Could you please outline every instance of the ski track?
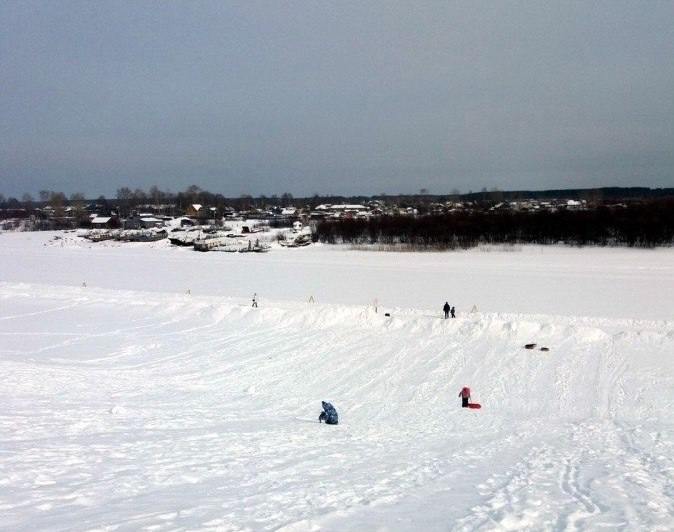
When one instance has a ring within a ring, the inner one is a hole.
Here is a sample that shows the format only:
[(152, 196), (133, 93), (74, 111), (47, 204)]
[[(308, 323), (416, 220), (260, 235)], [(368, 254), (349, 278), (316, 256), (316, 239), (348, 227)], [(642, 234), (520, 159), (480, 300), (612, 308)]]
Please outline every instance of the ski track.
[[(674, 526), (674, 432), (671, 420), (674, 384), (673, 322), (572, 318), (480, 313), (445, 321), (419, 311), (397, 309), (392, 319), (360, 307), (269, 301), (252, 310), (244, 300), (0, 283), (0, 338), (9, 344), (0, 353), (0, 509), (2, 530), (357, 530), (381, 528), (395, 530), (671, 530)], [(333, 401), (341, 414), (338, 428), (314, 424), (321, 399)], [(472, 387), (484, 410), (472, 413), (458, 408), (457, 391), (466, 383)], [(553, 348), (549, 353), (521, 349), (532, 337)], [(59, 322), (46, 318), (61, 313)]]

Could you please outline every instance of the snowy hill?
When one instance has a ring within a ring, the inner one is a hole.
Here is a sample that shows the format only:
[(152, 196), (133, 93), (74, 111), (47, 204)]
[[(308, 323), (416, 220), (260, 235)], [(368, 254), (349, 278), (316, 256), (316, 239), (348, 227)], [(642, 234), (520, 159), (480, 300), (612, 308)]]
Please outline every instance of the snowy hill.
[[(146, 247), (122, 249), (54, 248), (23, 239), (1, 249), (6, 267), (0, 285), (0, 441), (0, 528), (10, 530), (582, 530), (590, 529), (671, 530), (674, 526), (674, 321), (487, 312), (461, 313), (455, 320), (441, 320), (437, 311), (389, 307), (376, 313), (371, 305), (318, 303), (265, 297), (255, 310), (247, 298), (171, 292), (167, 280), (194, 274), (193, 254), (170, 262), (171, 272), (157, 268), (146, 253), (172, 251)], [(63, 277), (97, 279), (126, 252), (131, 259), (127, 274), (117, 270), (106, 286), (64, 286)], [(340, 413), (339, 426), (317, 424), (321, 400), (331, 401)], [(316, 251), (291, 258), (297, 277), (312, 269), (322, 255)], [(468, 384), (483, 410), (461, 409), (458, 391)], [(166, 289), (141, 290), (138, 286), (160, 278)], [(7, 261), (13, 253), (31, 271), (21, 271)], [(418, 257), (397, 265), (402, 277)], [(665, 288), (672, 270), (649, 268), (660, 273)], [(291, 257), (289, 253), (267, 263), (272, 269)], [(651, 306), (661, 313), (669, 303), (658, 299)], [(523, 349), (531, 341), (551, 351)], [(472, 255), (483, 268), (489, 254)], [(410, 286), (424, 284), (415, 277), (406, 277)], [(212, 270), (202, 274), (217, 287)], [(456, 260), (469, 262), (470, 256), (452, 254)], [(644, 268), (654, 255), (642, 254)], [(304, 255), (307, 266), (296, 272)]]

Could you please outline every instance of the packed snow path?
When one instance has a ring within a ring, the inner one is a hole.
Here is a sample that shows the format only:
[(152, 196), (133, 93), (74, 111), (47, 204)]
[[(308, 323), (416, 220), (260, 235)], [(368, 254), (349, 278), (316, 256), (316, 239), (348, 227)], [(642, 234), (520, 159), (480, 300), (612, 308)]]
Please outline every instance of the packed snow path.
[[(429, 312), (393, 309), (391, 318), (364, 306), (322, 305), (265, 300), (257, 310), (236, 299), (0, 282), (0, 528), (8, 530), (465, 530), (575, 530), (590, 529), (671, 530), (674, 526), (674, 322), (473, 313), (445, 321)], [(332, 427), (316, 423), (322, 399), (333, 402), (340, 414), (340, 425)], [(482, 411), (459, 409), (458, 390), (468, 384)], [(521, 348), (528, 341), (551, 347), (549, 353)]]

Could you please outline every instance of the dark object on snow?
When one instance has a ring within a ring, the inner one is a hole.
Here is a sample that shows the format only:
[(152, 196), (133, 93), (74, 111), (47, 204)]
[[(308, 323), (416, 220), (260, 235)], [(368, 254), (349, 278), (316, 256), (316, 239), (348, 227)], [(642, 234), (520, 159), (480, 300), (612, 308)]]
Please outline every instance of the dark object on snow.
[(458, 395), (461, 397), (462, 401), (462, 407), (464, 408), (469, 407), (470, 396), (471, 392), (469, 387), (465, 386), (461, 390)]
[(542, 351), (546, 352), (550, 350), (550, 349), (546, 347), (542, 347), (541, 346), (540, 351)]
[(385, 313), (385, 317), (390, 317), (391, 316), (390, 313)]
[(530, 350), (535, 348), (537, 344), (533, 343), (529, 343), (531, 344), (525, 344), (525, 349), (530, 349)]
[(455, 318), (455, 308), (453, 305), (450, 310), (451, 316), (451, 318)]
[(336, 410), (329, 402), (322, 401), (323, 412), (319, 416), (319, 423), (324, 421), (328, 424), (334, 425), (338, 424), (338, 415)]
[(446, 320), (449, 316), (449, 315), (451, 308), (447, 301), (443, 307), (444, 317)]

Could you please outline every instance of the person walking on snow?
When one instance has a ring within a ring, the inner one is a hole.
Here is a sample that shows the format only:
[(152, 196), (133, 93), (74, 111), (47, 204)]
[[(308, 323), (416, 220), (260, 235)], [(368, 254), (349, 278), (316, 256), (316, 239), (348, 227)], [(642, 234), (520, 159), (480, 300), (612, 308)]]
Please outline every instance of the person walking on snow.
[(256, 307), (257, 309), (258, 305), (257, 299), (257, 295), (255, 292), (252, 299), (252, 307)]
[(458, 396), (462, 398), (462, 407), (464, 408), (468, 407), (470, 399), (470, 388), (466, 386), (461, 389), (461, 390), (458, 395)]
[(447, 301), (443, 307), (444, 315), (444, 319), (448, 319), (451, 308)]
[(455, 318), (455, 308), (453, 305), (450, 310), (451, 314), (451, 318)]

